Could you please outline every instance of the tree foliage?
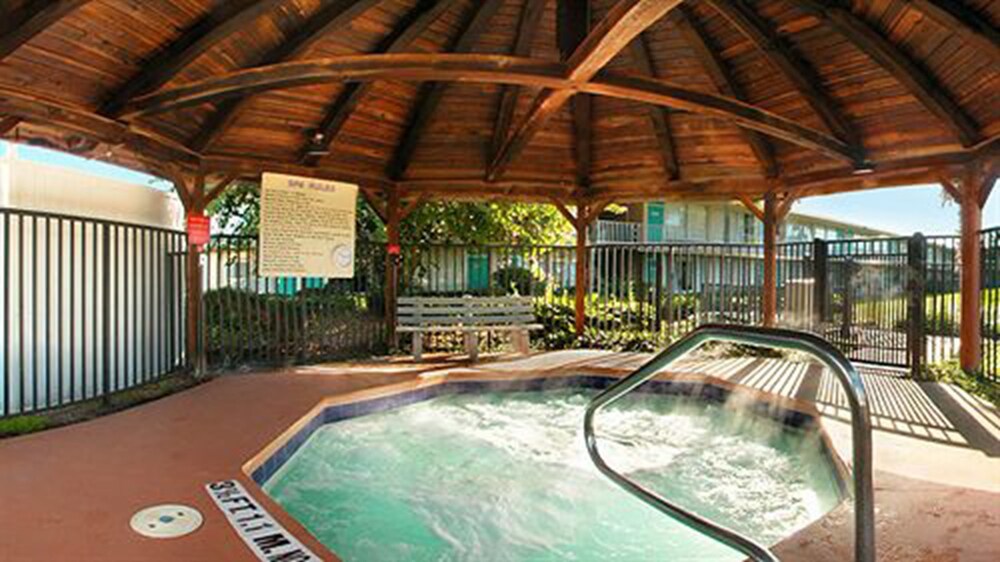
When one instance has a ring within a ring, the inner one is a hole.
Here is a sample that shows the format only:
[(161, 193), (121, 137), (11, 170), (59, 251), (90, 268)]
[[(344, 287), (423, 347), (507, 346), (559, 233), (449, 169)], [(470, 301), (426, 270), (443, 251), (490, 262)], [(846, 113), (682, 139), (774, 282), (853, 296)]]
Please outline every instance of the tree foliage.
[[(457, 244), (480, 245), (489, 243), (506, 244), (558, 244), (571, 242), (573, 234), (569, 225), (552, 205), (489, 202), (485, 203), (455, 202), (422, 203), (401, 223), (401, 238), (404, 243), (421, 245), (434, 244)], [(254, 182), (238, 182), (230, 187), (207, 208), (221, 231), (230, 234), (254, 236), (258, 234), (260, 215), (260, 186)], [(386, 241), (385, 229), (380, 219), (363, 199), (359, 197), (357, 217), (358, 238), (363, 240)]]

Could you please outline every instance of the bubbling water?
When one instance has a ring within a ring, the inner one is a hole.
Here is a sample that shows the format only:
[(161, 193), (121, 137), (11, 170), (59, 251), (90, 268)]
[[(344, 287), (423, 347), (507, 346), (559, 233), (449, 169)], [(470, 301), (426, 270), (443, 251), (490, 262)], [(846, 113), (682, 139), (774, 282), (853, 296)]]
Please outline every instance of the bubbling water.
[[(582, 432), (583, 410), (594, 392), (583, 390), (454, 395), (328, 425), (318, 430), (291, 460), (266, 484), (265, 489), (322, 542), (347, 561), (415, 560), (741, 560), (740, 554), (670, 519), (621, 490), (597, 472), (586, 453)], [(769, 419), (736, 413), (719, 405), (666, 396), (633, 394), (598, 414), (596, 425), (601, 449), (610, 464), (686, 508), (770, 544), (821, 516), (839, 501), (834, 471), (815, 433), (793, 430)]]

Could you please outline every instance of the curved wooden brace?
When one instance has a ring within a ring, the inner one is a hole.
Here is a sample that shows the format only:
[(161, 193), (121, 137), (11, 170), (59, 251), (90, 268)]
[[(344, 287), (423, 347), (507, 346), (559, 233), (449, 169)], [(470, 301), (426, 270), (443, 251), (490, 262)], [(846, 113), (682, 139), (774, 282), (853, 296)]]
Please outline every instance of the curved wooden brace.
[(565, 78), (565, 66), (559, 63), (498, 55), (464, 54), (400, 54), (396, 55), (352, 55), (274, 65), (230, 73), (151, 94), (134, 100), (128, 115), (137, 116), (210, 102), (237, 95), (338, 81), (367, 81), (385, 79), (420, 81), (449, 81), (511, 84), (546, 88), (571, 95), (580, 92), (602, 95), (666, 106), (712, 117), (731, 120), (739, 125), (854, 163), (856, 154), (846, 144), (825, 134), (759, 108), (728, 97), (701, 92), (652, 78), (606, 72), (586, 83), (577, 83)]

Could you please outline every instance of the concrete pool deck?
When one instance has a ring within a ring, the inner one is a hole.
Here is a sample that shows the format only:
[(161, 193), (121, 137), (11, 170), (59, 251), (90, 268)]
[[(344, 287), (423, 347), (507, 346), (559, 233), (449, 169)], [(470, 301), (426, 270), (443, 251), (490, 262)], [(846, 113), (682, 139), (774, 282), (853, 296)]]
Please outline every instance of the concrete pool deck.
[[(402, 360), (343, 363), (224, 376), (164, 399), (88, 422), (0, 442), (0, 561), (125, 561), (140, 560), (233, 561), (256, 560), (203, 489), (207, 482), (236, 478), (279, 521), (314, 552), (331, 560), (337, 559), (260, 490), (242, 471), (240, 467), (324, 398), (368, 388), (457, 372), (514, 377), (530, 373), (623, 374), (645, 359), (646, 355), (568, 350), (516, 359), (503, 358), (471, 365), (436, 357), (418, 365)], [(1000, 558), (1000, 420), (994, 409), (952, 387), (914, 382), (888, 370), (865, 369), (863, 375), (873, 392), (879, 560), (995, 560)], [(837, 449), (842, 450), (847, 433), (842, 400), (819, 367), (766, 359), (740, 358), (689, 361), (675, 370), (686, 377), (706, 373), (752, 388), (795, 399), (815, 400)], [(851, 506), (845, 504), (776, 547), (783, 560), (847, 560), (852, 556)], [(131, 514), (147, 505), (167, 502), (189, 504), (206, 516), (203, 527), (187, 537), (165, 540), (144, 539), (128, 529)]]

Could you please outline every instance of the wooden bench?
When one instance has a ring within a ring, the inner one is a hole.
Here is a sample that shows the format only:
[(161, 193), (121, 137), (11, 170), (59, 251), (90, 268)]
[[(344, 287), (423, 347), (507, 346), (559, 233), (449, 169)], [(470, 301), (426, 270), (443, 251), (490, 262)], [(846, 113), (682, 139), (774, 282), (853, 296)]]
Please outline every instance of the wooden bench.
[(397, 308), (397, 333), (413, 333), (413, 356), (415, 360), (421, 360), (424, 334), (432, 332), (455, 332), (463, 334), (466, 353), (474, 360), (478, 357), (478, 333), (482, 331), (510, 331), (515, 349), (521, 353), (527, 353), (529, 349), (528, 331), (543, 328), (535, 322), (531, 297), (510, 296), (500, 297), (483, 297), (465, 296), (461, 297), (399, 297)]

